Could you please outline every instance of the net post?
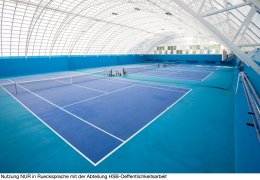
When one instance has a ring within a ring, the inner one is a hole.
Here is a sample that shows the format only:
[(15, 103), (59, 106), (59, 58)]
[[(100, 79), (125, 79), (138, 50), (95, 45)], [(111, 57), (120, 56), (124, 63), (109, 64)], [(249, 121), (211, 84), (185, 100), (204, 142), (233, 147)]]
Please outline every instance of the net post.
[(14, 85), (15, 87), (15, 95), (18, 95), (17, 89), (17, 85), (15, 81)]

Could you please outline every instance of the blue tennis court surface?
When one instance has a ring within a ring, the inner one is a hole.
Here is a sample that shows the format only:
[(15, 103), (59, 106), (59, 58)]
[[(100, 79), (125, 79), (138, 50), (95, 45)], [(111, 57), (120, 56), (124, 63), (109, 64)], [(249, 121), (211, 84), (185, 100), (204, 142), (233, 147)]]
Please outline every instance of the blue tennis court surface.
[(204, 65), (200, 65), (184, 64), (173, 64), (168, 66), (170, 67), (168, 68), (182, 69), (186, 69), (188, 68), (196, 70), (206, 70), (208, 71), (217, 70), (221, 67), (220, 66), (216, 66)]
[[(168, 68), (166, 69), (161, 70), (159, 69), (154, 69), (148, 70), (141, 72), (132, 73), (132, 74), (146, 76), (152, 76), (165, 77), (179, 79), (197, 81), (203, 81), (210, 76), (213, 72), (209, 71), (197, 71), (185, 70), (181, 70), (175, 69), (171, 70)], [(130, 72), (129, 74), (131, 74)]]
[(68, 83), (69, 79), (65, 79), (59, 80), (53, 80), (54, 85), (50, 86), (51, 83), (48, 81), (48, 88), (44, 88), (43, 81), (38, 81), (27, 83), (26, 82), (14, 84), (9, 86), (4, 86), (5, 90), (15, 98), (27, 109), (69, 145), (94, 165), (97, 165), (119, 148), (171, 107), (192, 90), (190, 89), (180, 88), (174, 87), (131, 82), (131, 81), (102, 78), (70, 84)]

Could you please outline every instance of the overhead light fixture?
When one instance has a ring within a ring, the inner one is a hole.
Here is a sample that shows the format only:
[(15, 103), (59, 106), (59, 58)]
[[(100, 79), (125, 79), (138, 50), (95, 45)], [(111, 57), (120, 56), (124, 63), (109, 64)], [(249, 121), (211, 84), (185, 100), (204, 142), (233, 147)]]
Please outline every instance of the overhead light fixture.
[(164, 13), (167, 15), (171, 16), (173, 15), (169, 12)]

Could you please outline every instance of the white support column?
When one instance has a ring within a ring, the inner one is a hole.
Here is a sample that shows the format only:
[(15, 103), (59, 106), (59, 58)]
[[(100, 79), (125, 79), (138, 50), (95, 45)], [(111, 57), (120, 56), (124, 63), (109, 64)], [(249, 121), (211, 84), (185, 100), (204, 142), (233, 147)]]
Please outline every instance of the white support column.
[(195, 12), (194, 10), (189, 7), (184, 3), (180, 0), (174, 0), (173, 2), (179, 6), (181, 8), (187, 13), (196, 19), (205, 29), (205, 30), (209, 31), (221, 42), (227, 47), (235, 53), (233, 54), (236, 54), (238, 58), (240, 58), (246, 65), (252, 67), (260, 76), (260, 67), (248, 56), (243, 52), (241, 51), (239, 47), (238, 47), (227, 37), (220, 32), (211, 24), (205, 19), (200, 15)]

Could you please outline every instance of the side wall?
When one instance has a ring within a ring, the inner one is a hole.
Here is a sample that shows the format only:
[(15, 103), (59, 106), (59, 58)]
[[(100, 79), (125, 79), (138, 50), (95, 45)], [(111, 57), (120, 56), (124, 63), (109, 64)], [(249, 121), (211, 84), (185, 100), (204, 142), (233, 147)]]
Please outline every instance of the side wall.
[(10, 77), (15, 76), (21, 76), (26, 75), (37, 74), (53, 72), (65, 71), (69, 69), (69, 65), (67, 56), (58, 56), (54, 57), (42, 56), (36, 56), (32, 57), (26, 57), (28, 58), (22, 57), (4, 57), (0, 58), (0, 78)]
[(161, 62), (177, 61), (188, 62), (211, 63), (220, 63), (222, 58), (221, 55), (104, 55), (98, 56), (91, 55), (87, 56), (44, 56), (22, 57), (0, 57), (0, 78), (4, 78), (8, 77), (29, 75), (54, 72), (65, 71), (80, 69), (97, 67), (112, 66), (127, 64), (134, 64), (148, 62), (156, 63)]
[(121, 56), (115, 55), (110, 55), (108, 56), (70, 56), (69, 58), (69, 62), (70, 70), (81, 69), (97, 67), (112, 66), (127, 64), (133, 64), (142, 63), (143, 61), (143, 56), (141, 55), (119, 55)]
[(22, 57), (0, 57), (0, 78), (4, 78), (18, 76), (47, 73), (65, 71), (88, 68), (108, 66), (112, 66), (125, 64), (142, 63), (143, 61), (143, 55), (119, 55), (121, 56), (115, 55), (110, 56), (50, 56), (52, 57), (44, 56), (40, 56), (26, 57), (28, 58)]
[(145, 61), (149, 62), (149, 61), (153, 62), (152, 61), (156, 62), (160, 61), (165, 62), (163, 61), (172, 62), (180, 61), (189, 63), (190, 62), (210, 63), (217, 63), (217, 64), (221, 63), (222, 59), (222, 55), (218, 54), (209, 55), (207, 54), (186, 54), (178, 55), (180, 54), (176, 54), (172, 55), (146, 55), (145, 57)]

